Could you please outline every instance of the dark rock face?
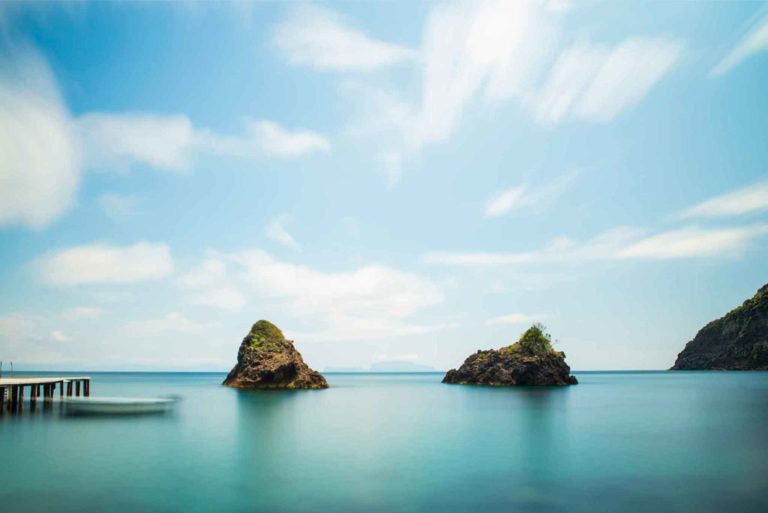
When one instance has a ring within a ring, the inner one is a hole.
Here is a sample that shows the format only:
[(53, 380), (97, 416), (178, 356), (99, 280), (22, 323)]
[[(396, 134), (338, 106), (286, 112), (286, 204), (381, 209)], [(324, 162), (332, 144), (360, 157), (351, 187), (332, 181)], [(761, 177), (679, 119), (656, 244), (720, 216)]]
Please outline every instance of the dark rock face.
[(234, 388), (247, 389), (313, 389), (328, 388), (328, 384), (323, 376), (318, 372), (309, 368), (295, 348), (292, 341), (286, 340), (282, 332), (269, 321), (259, 320), (252, 328), (241, 343), (235, 367), (230, 372), (223, 384)]
[[(543, 334), (538, 327), (533, 327), (526, 332), (516, 344), (497, 350), (478, 351), (467, 358), (460, 368), (448, 371), (442, 383), (496, 386), (560, 386), (578, 384), (576, 378), (570, 375), (570, 368), (565, 362), (565, 353), (552, 350), (548, 338), (542, 339)], [(534, 340), (534, 345), (530, 344), (529, 340)]]
[(753, 297), (721, 318), (711, 322), (701, 329), (693, 340), (689, 342), (678, 356), (672, 370), (768, 370), (768, 285), (764, 285)]

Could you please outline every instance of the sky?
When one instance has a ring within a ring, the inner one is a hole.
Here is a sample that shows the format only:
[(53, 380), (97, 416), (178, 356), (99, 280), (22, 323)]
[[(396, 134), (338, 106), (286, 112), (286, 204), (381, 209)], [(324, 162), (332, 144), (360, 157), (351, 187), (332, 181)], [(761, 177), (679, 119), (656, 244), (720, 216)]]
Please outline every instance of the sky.
[(314, 369), (366, 369), (390, 362), (439, 369), (456, 368), (473, 351), (509, 345), (533, 322), (543, 322), (574, 370), (665, 369), (700, 328), (750, 297), (768, 278), (768, 3), (745, 2), (576, 2), (546, 1), (294, 3), (204, 2), (4, 2), (0, 7), (0, 359), (20, 369), (224, 371), (234, 364), (239, 343), (255, 321), (267, 318), (283, 329)]

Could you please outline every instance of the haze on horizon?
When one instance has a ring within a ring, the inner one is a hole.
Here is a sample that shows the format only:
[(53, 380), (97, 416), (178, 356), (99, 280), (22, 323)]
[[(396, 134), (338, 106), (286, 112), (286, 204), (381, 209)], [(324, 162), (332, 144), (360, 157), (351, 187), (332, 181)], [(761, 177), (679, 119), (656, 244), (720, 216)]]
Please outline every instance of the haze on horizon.
[(269, 319), (287, 333), (313, 368), (366, 368), (394, 360), (441, 369), (456, 367), (473, 351), (510, 344), (533, 322), (544, 322), (575, 370), (668, 368), (697, 330), (747, 299), (768, 280), (768, 6), (757, 3), (656, 3), (650, 10), (645, 2), (499, 2), (255, 3), (4, 2), (0, 7), (0, 356), (20, 369), (99, 370), (229, 370), (242, 338), (255, 320)]

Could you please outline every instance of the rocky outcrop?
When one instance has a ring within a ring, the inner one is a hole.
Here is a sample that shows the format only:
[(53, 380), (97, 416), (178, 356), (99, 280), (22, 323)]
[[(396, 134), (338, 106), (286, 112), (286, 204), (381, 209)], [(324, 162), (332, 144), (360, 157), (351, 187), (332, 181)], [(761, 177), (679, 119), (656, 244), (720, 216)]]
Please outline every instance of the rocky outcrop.
[(754, 296), (724, 316), (704, 326), (679, 354), (672, 370), (768, 370), (768, 284), (760, 288)]
[(460, 368), (448, 371), (442, 383), (496, 386), (560, 386), (578, 384), (576, 378), (570, 375), (570, 368), (565, 362), (565, 354), (552, 348), (549, 336), (545, 334), (540, 326), (533, 326), (523, 334), (515, 344), (496, 350), (478, 351), (467, 358)]
[(223, 383), (227, 386), (243, 389), (313, 389), (328, 388), (328, 383), (320, 373), (308, 367), (301, 355), (295, 348), (292, 341), (286, 340), (281, 330), (267, 320), (261, 320), (255, 323), (240, 345), (236, 364)]

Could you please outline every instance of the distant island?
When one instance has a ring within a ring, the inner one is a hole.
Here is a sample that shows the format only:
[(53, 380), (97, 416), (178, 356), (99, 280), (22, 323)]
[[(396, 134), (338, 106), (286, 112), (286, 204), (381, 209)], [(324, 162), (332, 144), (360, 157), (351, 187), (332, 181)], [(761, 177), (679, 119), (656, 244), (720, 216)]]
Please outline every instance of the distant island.
[(560, 386), (578, 384), (577, 378), (570, 375), (570, 368), (565, 362), (565, 353), (553, 350), (550, 334), (545, 333), (542, 325), (534, 325), (523, 334), (516, 343), (497, 350), (480, 350), (468, 357), (459, 369), (448, 370), (442, 383), (455, 384), (465, 384), (495, 386)]
[(768, 370), (768, 284), (766, 284), (750, 299), (724, 316), (705, 325), (679, 354), (675, 363), (671, 370)]
[(292, 341), (287, 340), (280, 329), (269, 321), (261, 320), (254, 324), (243, 340), (238, 351), (237, 363), (228, 375), (223, 384), (230, 387), (242, 389), (315, 389), (328, 388), (328, 383), (320, 373), (310, 368), (303, 360), (302, 356), (295, 348)]

